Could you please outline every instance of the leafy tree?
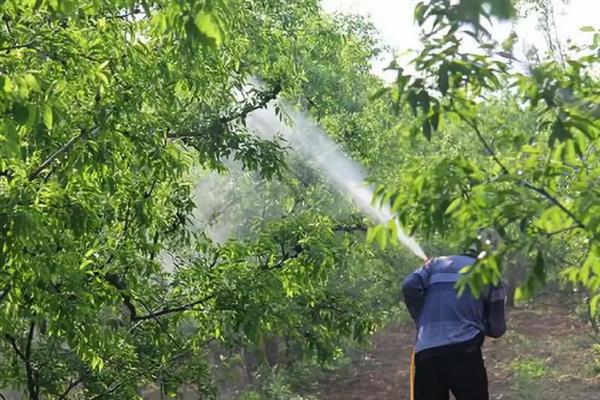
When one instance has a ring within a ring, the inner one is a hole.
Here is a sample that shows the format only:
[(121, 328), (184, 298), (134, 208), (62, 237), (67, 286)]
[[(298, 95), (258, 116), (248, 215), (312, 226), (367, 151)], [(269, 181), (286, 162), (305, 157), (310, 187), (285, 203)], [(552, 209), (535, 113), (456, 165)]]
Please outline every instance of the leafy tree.
[[(373, 249), (359, 241), (365, 229), (362, 220), (338, 221), (324, 210), (288, 212), (290, 217), (260, 221), (247, 229), (248, 236), (218, 245), (189, 227), (194, 208), (193, 189), (197, 168), (226, 171), (224, 160), (233, 159), (262, 178), (286, 178), (292, 191), (274, 200), (283, 204), (308, 202), (299, 179), (287, 169), (281, 142), (263, 141), (246, 131), (244, 118), (278, 95), (299, 99), (334, 126), (359, 109), (368, 99), (337, 105), (342, 97), (354, 98), (368, 86), (354, 86), (363, 81), (378, 85), (368, 74), (367, 58), (375, 51), (364, 21), (333, 20), (321, 14), (316, 1), (112, 1), (10, 1), (2, 2), (3, 24), (0, 30), (1, 83), (0, 234), (0, 286), (1, 386), (23, 387), (31, 398), (136, 398), (141, 387), (152, 384), (171, 396), (184, 383), (208, 396), (215, 390), (204, 354), (208, 342), (220, 341), (226, 346), (257, 344), (267, 335), (286, 334), (304, 356), (335, 357), (342, 337), (364, 338), (381, 320), (384, 307), (372, 307), (391, 277), (378, 272), (365, 274)], [(266, 81), (266, 90), (238, 99), (237, 94), (254, 75)], [(171, 271), (163, 266), (168, 252), (175, 254)], [(330, 204), (336, 198), (331, 192), (323, 195)]]
[[(391, 203), (405, 225), (428, 238), (439, 233), (449, 238), (452, 243), (465, 245), (474, 240), (480, 227), (495, 226), (504, 238), (504, 246), (496, 252), (490, 252), (466, 273), (464, 283), (476, 291), (484, 284), (498, 280), (502, 269), (502, 255), (515, 251), (531, 255), (532, 263), (529, 276), (517, 294), (527, 296), (546, 282), (550, 264), (559, 264), (563, 274), (574, 284), (583, 285), (589, 293), (590, 316), (596, 315), (600, 294), (598, 251), (597, 191), (598, 165), (598, 50), (600, 34), (589, 27), (591, 44), (580, 47), (572, 46), (564, 62), (551, 58), (535, 65), (526, 74), (515, 72), (511, 67), (511, 55), (491, 40), (482, 25), (458, 4), (442, 1), (428, 1), (417, 4), (414, 17), (423, 30), (424, 48), (412, 61), (416, 74), (406, 74), (399, 66), (396, 85), (387, 91), (400, 110), (409, 109), (413, 115), (413, 122), (407, 134), (418, 143), (412, 148), (419, 152), (402, 171), (403, 177), (396, 187), (383, 185), (379, 197)], [(480, 49), (475, 52), (465, 51), (462, 42), (466, 40), (475, 40)], [(477, 9), (478, 16), (488, 18), (489, 14), (483, 9)], [(416, 137), (419, 133), (432, 145), (425, 145)], [(565, 256), (548, 261), (557, 251)], [(508, 17), (507, 13), (493, 12), (497, 17)]]

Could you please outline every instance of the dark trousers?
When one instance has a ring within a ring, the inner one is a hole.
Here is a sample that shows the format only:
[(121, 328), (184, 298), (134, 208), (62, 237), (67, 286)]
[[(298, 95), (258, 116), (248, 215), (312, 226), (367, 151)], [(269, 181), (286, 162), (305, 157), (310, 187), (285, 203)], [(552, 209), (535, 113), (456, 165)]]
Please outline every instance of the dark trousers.
[(415, 364), (415, 380), (414, 384), (415, 400), (449, 400), (449, 392), (451, 391), (457, 400), (489, 400), (487, 375), (482, 355), (481, 349), (477, 348), (471, 351), (458, 354), (427, 358), (421, 360), (417, 357)]

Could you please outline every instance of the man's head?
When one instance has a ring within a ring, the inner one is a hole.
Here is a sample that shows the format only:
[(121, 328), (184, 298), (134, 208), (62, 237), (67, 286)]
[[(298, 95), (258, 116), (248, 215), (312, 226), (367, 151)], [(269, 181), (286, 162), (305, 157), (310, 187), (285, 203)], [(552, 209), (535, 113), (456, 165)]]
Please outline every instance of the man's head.
[(466, 254), (474, 257), (478, 257), (483, 251), (493, 251), (497, 250), (500, 244), (501, 238), (497, 231), (493, 228), (481, 228), (478, 233), (477, 240), (471, 244), (466, 252)]

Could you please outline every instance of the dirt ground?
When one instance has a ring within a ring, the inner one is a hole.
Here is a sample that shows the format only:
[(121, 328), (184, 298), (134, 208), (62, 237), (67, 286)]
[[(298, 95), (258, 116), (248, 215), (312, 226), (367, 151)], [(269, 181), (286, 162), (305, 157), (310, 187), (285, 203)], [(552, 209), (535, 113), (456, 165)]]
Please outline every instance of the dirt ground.
[[(490, 384), (491, 400), (600, 400), (600, 348), (590, 335), (590, 328), (574, 317), (568, 308), (553, 301), (536, 301), (534, 305), (522, 306), (509, 310), (509, 329), (503, 338), (496, 340), (485, 339), (484, 351)], [(408, 371), (410, 355), (414, 338), (414, 327), (409, 324), (391, 324), (374, 338), (372, 348), (342, 372), (319, 382), (319, 398), (330, 400), (388, 400), (408, 399)]]

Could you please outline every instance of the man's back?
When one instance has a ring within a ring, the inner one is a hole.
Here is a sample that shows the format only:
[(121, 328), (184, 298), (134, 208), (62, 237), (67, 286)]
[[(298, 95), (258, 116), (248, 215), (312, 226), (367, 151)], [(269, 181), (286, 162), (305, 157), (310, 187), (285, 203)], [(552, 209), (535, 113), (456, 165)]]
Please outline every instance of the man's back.
[(428, 266), (422, 268), (407, 276), (402, 287), (407, 307), (418, 328), (416, 352), (428, 349), (460, 343), (473, 339), (479, 334), (495, 337), (501, 336), (506, 329), (504, 314), (504, 302), (505, 294), (502, 286), (491, 286), (484, 289), (479, 298), (475, 298), (468, 289), (458, 296), (456, 283), (460, 278), (462, 269), (474, 263), (475, 259), (468, 256), (459, 255), (457, 256), (439, 257), (432, 260)]
[(473, 263), (473, 259), (465, 256), (452, 256), (435, 258), (428, 269), (422, 309), (417, 323), (418, 327), (417, 344), (416, 351), (462, 342), (472, 339), (481, 332), (486, 331), (483, 323), (484, 317), (484, 310), (483, 301), (475, 299), (468, 289), (458, 296), (455, 286), (460, 276), (460, 270), (466, 266)]

